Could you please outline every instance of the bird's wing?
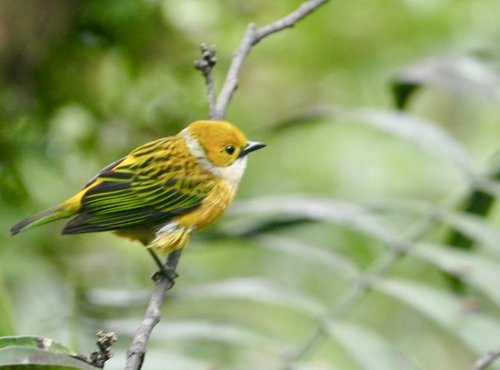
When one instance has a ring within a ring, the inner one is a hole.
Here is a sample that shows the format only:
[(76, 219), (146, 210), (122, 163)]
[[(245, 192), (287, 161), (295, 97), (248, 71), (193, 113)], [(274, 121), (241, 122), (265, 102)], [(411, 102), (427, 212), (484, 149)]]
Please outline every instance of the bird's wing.
[(152, 225), (160, 223), (199, 207), (202, 202), (214, 187), (215, 183), (205, 172), (197, 166), (195, 158), (189, 155), (182, 141), (172, 138), (158, 140), (138, 148), (124, 158), (105, 168), (93, 179), (88, 184), (82, 199), (81, 213), (75, 218), (69, 221), (63, 230), (64, 234), (117, 230), (143, 225)]

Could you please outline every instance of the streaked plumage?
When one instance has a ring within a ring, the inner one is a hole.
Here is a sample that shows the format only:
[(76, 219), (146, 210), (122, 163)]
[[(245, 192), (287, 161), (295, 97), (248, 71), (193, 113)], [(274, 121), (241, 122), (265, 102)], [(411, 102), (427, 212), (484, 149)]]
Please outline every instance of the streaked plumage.
[(246, 165), (246, 154), (264, 146), (260, 143), (248, 142), (240, 130), (228, 122), (206, 121), (196, 121), (175, 136), (160, 139), (140, 146), (121, 159), (112, 163), (103, 169), (83, 187), (81, 191), (58, 206), (22, 221), (12, 227), (12, 234), (59, 219), (72, 217), (61, 232), (65, 234), (109, 231), (141, 242), (145, 245), (164, 252), (169, 252), (183, 247), (192, 232), (201, 230), (216, 221), (232, 201)]

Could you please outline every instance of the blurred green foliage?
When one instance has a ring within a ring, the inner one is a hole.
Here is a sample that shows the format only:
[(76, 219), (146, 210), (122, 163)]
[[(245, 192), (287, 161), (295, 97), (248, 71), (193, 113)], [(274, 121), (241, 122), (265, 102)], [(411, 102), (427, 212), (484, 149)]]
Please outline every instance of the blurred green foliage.
[[(227, 118), (240, 126), (251, 139), (265, 141), (269, 147), (252, 157), (238, 195), (239, 201), (263, 197), (268, 200), (240, 204), (216, 226), (194, 239), (182, 256), (177, 284), (167, 297), (162, 321), (153, 335), (144, 368), (201, 369), (280, 369), (283, 365), (282, 353), (299, 348), (316, 329), (322, 316), (359, 282), (359, 274), (388, 252), (393, 238), (408, 241), (414, 249), (392, 264), (348, 309), (321, 324), (329, 337), (319, 340), (297, 363), (299, 369), (467, 369), (480, 354), (500, 347), (499, 324), (499, 213), (493, 202), (488, 220), (463, 214), (461, 205), (477, 179), (490, 171), (500, 135), (500, 83), (498, 50), (500, 1), (448, 0), (365, 1), (333, 1), (294, 27), (258, 43), (247, 59)], [(139, 325), (152, 284), (148, 277), (155, 267), (140, 246), (106, 234), (61, 237), (59, 225), (48, 225), (11, 239), (8, 232), (10, 225), (73, 194), (99, 169), (146, 141), (175, 133), (193, 120), (208, 117), (203, 77), (192, 67), (202, 42), (217, 44), (216, 86), (220, 88), (232, 55), (250, 21), (262, 26), (291, 12), (301, 1), (161, 0), (5, 0), (0, 3), (0, 244), (0, 335), (41, 335), (53, 338), (83, 353), (92, 351), (96, 329), (115, 330), (120, 337), (110, 369), (122, 368), (129, 339)], [(443, 247), (452, 228), (472, 238), (476, 248), (464, 252)], [(465, 296), (455, 296), (441, 271), (463, 278), (469, 286)], [(415, 239), (407, 235), (420, 223), (429, 224)], [(315, 201), (333, 207), (319, 216)], [(426, 123), (411, 133), (415, 117)], [(392, 113), (396, 100), (406, 113)], [(457, 158), (467, 158), (467, 166), (457, 165)], [(296, 214), (279, 211), (295, 205)], [(392, 130), (379, 125), (391, 120)], [(433, 206), (442, 211), (436, 220)], [(348, 113), (338, 116), (338, 106)]]

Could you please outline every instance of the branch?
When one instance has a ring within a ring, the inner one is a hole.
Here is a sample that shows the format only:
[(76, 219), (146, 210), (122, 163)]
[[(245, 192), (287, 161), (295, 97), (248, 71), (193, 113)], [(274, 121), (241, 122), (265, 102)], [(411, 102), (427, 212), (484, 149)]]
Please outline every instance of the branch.
[(283, 18), (266, 26), (256, 29), (255, 24), (251, 23), (248, 26), (244, 36), (238, 48), (235, 52), (231, 63), (223, 86), (216, 102), (214, 119), (222, 119), (225, 117), (229, 103), (238, 85), (238, 77), (245, 59), (252, 47), (264, 38), (283, 29), (292, 27), (298, 22), (314, 11), (320, 6), (329, 0), (311, 0), (304, 3), (297, 9)]
[(294, 363), (305, 356), (317, 343), (327, 335), (326, 326), (326, 321), (337, 320), (347, 313), (351, 311), (353, 305), (361, 299), (369, 290), (373, 281), (380, 277), (414, 246), (415, 242), (423, 236), (435, 223), (435, 216), (431, 209), (430, 216), (422, 222), (415, 223), (407, 232), (407, 236), (388, 241), (389, 247), (388, 251), (376, 259), (371, 266), (367, 268), (365, 272), (358, 277), (340, 299), (318, 322), (317, 326), (306, 340), (293, 351), (284, 354), (284, 370), (290, 370), (295, 368)]
[(500, 358), (500, 349), (497, 349), (497, 350), (489, 352), (484, 355), (477, 360), (470, 369), (471, 370), (483, 370), (487, 368), (491, 365), (499, 358)]
[(216, 63), (216, 49), (215, 44), (209, 47), (204, 43), (200, 45), (202, 57), (200, 60), (196, 60), (194, 63), (195, 68), (201, 71), (205, 79), (207, 87), (207, 96), (209, 112), (209, 116), (212, 120), (216, 116), (215, 109), (215, 91), (214, 84), (211, 72)]
[(260, 41), (261, 39), (286, 28), (291, 28), (297, 23), (308, 15), (313, 12), (321, 5), (327, 2), (329, 0), (311, 0), (300, 5), (298, 9), (281, 19), (270, 24), (266, 26), (259, 28), (255, 33), (253, 44), (254, 45)]
[[(154, 290), (149, 302), (144, 319), (137, 331), (130, 346), (127, 351), (127, 358), (125, 370), (137, 370), (141, 369), (146, 351), (147, 343), (153, 329), (160, 320), (161, 316), (161, 307), (166, 293), (173, 285), (168, 278), (163, 277), (157, 280)], [(175, 271), (182, 252), (182, 249), (172, 252), (168, 257), (166, 263), (166, 268)]]

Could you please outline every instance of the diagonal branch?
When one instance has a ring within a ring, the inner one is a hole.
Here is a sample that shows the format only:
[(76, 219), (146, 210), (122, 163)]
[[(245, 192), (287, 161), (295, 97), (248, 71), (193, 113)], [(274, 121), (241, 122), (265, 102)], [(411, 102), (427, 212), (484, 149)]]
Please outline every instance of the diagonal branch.
[(250, 23), (238, 48), (235, 52), (224, 82), (222, 89), (218, 97), (215, 109), (215, 119), (222, 119), (226, 116), (227, 108), (232, 97), (237, 88), (238, 82), (238, 77), (244, 61), (252, 46), (255, 32), (255, 23)]
[(216, 116), (215, 109), (215, 90), (213, 78), (211, 72), (216, 63), (216, 49), (215, 45), (209, 46), (203, 43), (200, 46), (202, 56), (201, 59), (195, 61), (194, 64), (195, 68), (201, 71), (205, 79), (207, 87), (207, 96), (209, 112), (209, 116), (212, 120)]
[(486, 369), (496, 361), (496, 360), (500, 358), (500, 349), (497, 349), (497, 350), (489, 352), (484, 355), (477, 360), (473, 365), (470, 370), (482, 370)]
[[(161, 309), (166, 293), (173, 285), (170, 280), (164, 277), (157, 280), (153, 293), (151, 297), (142, 323), (136, 332), (132, 342), (127, 351), (127, 357), (125, 370), (136, 370), (141, 369), (146, 351), (148, 341), (153, 329), (160, 320), (161, 318)], [(178, 250), (171, 253), (168, 257), (166, 263), (167, 268), (175, 271), (181, 255), (182, 250)]]
[(377, 258), (353, 283), (335, 305), (328, 310), (323, 317), (318, 320), (318, 324), (308, 338), (294, 350), (283, 355), (283, 370), (290, 370), (294, 368), (295, 363), (309, 353), (327, 334), (325, 328), (327, 320), (337, 320), (350, 311), (355, 303), (362, 299), (370, 289), (374, 281), (385, 273), (403, 256), (414, 246), (416, 241), (432, 228), (435, 223), (435, 218), (432, 209), (428, 218), (414, 224), (407, 230), (405, 235), (391, 241), (388, 241), (389, 247), (388, 251)]
[(226, 116), (227, 108), (232, 97), (238, 86), (238, 77), (245, 59), (252, 47), (264, 38), (283, 29), (292, 27), (298, 22), (314, 11), (320, 6), (326, 3), (329, 0), (311, 0), (304, 3), (297, 9), (283, 18), (266, 26), (256, 29), (255, 24), (250, 23), (238, 48), (235, 52), (222, 89), (218, 97), (215, 109), (214, 119), (222, 119)]
[(254, 36), (253, 45), (257, 44), (261, 39), (286, 28), (291, 28), (297, 23), (308, 15), (313, 12), (321, 5), (327, 2), (329, 0), (313, 0), (304, 3), (299, 6), (299, 8), (283, 18), (268, 25), (260, 28), (256, 31)]

